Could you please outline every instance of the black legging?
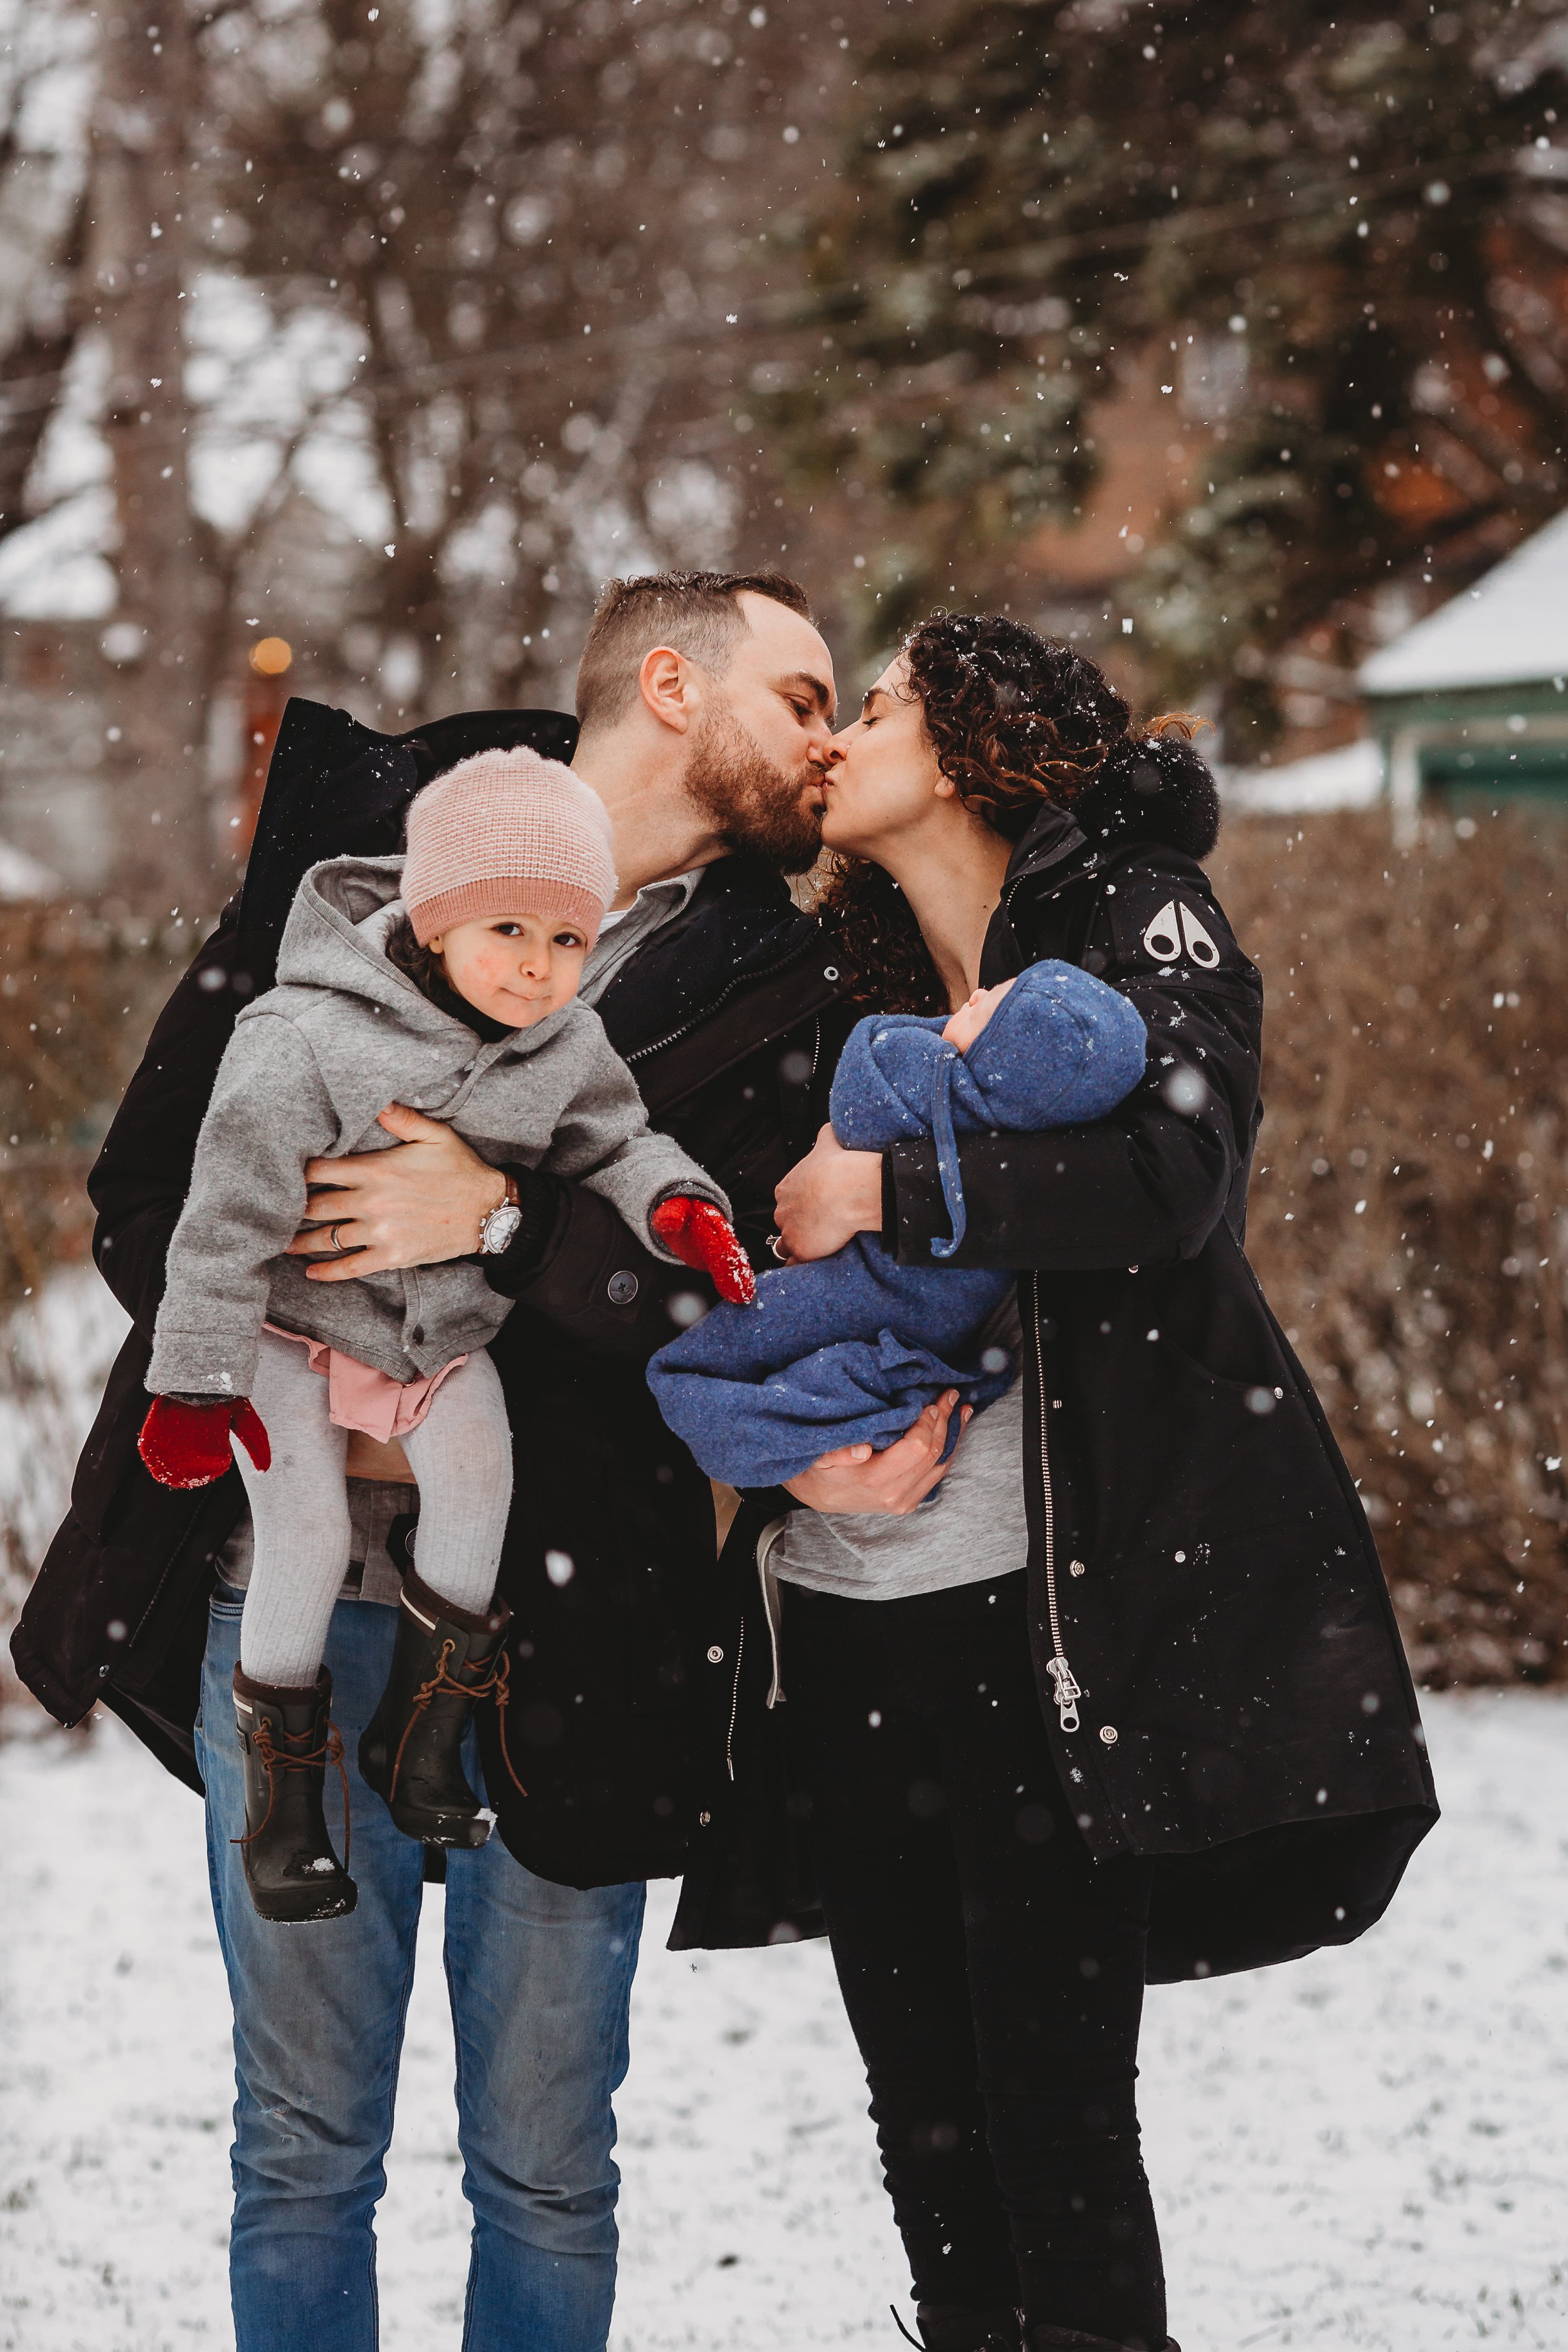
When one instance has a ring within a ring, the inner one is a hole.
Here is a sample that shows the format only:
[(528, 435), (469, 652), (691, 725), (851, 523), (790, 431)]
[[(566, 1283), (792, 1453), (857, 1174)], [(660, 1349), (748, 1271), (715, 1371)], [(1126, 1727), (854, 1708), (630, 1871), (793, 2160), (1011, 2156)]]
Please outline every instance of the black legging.
[(782, 1672), (794, 1780), (811, 1797), (813, 1837), (838, 1979), (867, 2071), (884, 2170), (921, 2304), (1022, 2307), (1026, 2324), (1074, 2328), (1121, 2345), (1159, 2347), (1166, 2340), (1163, 2278), (1135, 2109), (1136, 2050), (1143, 1988), (1150, 1866), (1134, 1857), (1091, 1863), (1051, 1760), (1030, 1663), (1021, 1574), (903, 1601), (857, 1601), (786, 1587)]

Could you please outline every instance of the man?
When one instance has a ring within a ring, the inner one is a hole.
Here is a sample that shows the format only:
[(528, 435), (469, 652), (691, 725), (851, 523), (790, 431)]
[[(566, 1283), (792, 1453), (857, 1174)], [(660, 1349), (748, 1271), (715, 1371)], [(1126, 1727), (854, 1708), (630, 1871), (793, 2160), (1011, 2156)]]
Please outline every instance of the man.
[[(694, 1745), (706, 1678), (729, 1669), (705, 1635), (716, 1541), (711, 1490), (656, 1415), (642, 1375), (647, 1354), (702, 1305), (698, 1278), (653, 1260), (597, 1196), (562, 1180), (489, 1168), (447, 1129), (405, 1106), (387, 1114), (404, 1150), (315, 1164), (343, 1254), (323, 1257), (319, 1229), (293, 1244), (324, 1281), (474, 1254), (491, 1213), (514, 1204), (511, 1236), (486, 1269), (516, 1305), (495, 1347), (517, 1447), (515, 1499), (500, 1582), (511, 1608), (510, 1747), (526, 1798), (500, 1765), (489, 1711), (479, 1738), (498, 1834), (447, 1862), (447, 1954), (459, 2057), (459, 2133), (475, 2224), (465, 2341), (471, 2352), (603, 2352), (613, 2301), (616, 2252), (613, 2095), (626, 2068), (626, 2014), (647, 1876), (679, 1872), (696, 1825)], [(148, 1343), (202, 1115), (237, 1007), (268, 981), (292, 888), (317, 856), (395, 849), (412, 792), (483, 743), (527, 740), (561, 757), (571, 723), (547, 713), (468, 714), (393, 740), (300, 702), (287, 715), (245, 887), (165, 1007), (92, 1176), (98, 1264), (136, 1320), (80, 1463), (69, 1517), (50, 1549), (13, 1645), (19, 1671), (52, 1713), (75, 1722), (100, 1697), (206, 1800), (216, 1911), (235, 2007), (237, 2087), (232, 2276), (237, 2352), (373, 2352), (376, 2333), (373, 2217), (382, 2188), (424, 1860), (359, 1781), (350, 1760), (384, 1677), (418, 1505), (399, 1450), (354, 1438), (349, 1456), (354, 1559), (327, 1646), (348, 1770), (358, 1909), (347, 1919), (292, 1929), (259, 1920), (242, 1888), (240, 1763), (226, 1706), (249, 1553), (238, 1474), (195, 1495), (156, 1488), (134, 1455)], [(726, 1187), (754, 1255), (772, 1228), (773, 1186), (812, 1141), (837, 1042), (836, 969), (780, 879), (816, 856), (813, 782), (826, 756), (835, 697), (831, 659), (796, 586), (781, 578), (679, 573), (609, 587), (579, 671), (576, 767), (611, 812), (621, 887), (582, 990), (637, 1076), (653, 1116)], [(902, 1507), (934, 1475), (942, 1432), (925, 1428), (866, 1467), (864, 1507)]]

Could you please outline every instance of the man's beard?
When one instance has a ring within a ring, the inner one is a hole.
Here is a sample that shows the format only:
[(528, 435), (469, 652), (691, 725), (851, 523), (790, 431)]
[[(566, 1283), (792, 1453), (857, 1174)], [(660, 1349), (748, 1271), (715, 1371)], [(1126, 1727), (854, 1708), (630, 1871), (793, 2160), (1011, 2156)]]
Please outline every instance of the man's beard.
[(757, 858), (784, 876), (806, 872), (821, 854), (821, 810), (809, 800), (815, 772), (804, 762), (796, 773), (773, 765), (721, 698), (712, 706), (683, 780), (690, 800), (713, 824), (728, 849)]

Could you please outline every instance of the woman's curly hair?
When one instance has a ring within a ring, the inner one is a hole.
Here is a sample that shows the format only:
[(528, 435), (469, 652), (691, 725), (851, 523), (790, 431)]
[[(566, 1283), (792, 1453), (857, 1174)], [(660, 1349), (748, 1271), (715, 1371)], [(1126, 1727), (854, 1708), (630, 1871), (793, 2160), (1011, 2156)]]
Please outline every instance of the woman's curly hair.
[[(1142, 756), (1163, 729), (1191, 732), (1194, 723), (1179, 717), (1154, 721), (1147, 734), (1131, 732), (1129, 706), (1089, 658), (1003, 615), (936, 614), (914, 629), (902, 649), (938, 764), (965, 806), (1009, 840), (1020, 840), (1046, 802), (1068, 808), (1085, 788), (1102, 780), (1118, 759)], [(947, 1010), (924, 940), (898, 885), (871, 861), (833, 853), (816, 908), (835, 935), (849, 1002), (874, 1003), (879, 1010), (925, 1013)]]

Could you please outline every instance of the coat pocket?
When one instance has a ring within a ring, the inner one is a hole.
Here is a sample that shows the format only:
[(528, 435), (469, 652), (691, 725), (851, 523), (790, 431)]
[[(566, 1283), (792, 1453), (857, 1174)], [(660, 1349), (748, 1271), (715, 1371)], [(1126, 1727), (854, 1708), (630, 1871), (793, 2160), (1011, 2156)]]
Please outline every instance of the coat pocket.
[(1346, 1543), (1351, 1516), (1308, 1398), (1240, 1257), (1210, 1245), (1201, 1260), (1152, 1275), (1123, 1276), (1119, 1298), (1098, 1297), (1099, 1315), (1075, 1317), (1075, 1356), (1084, 1377), (1078, 1423), (1089, 1457), (1089, 1512), (1094, 1552), (1105, 1567), (1147, 1562), (1180, 1567), (1228, 1554), (1238, 1575), (1251, 1575), (1260, 1559), (1307, 1541), (1314, 1548), (1331, 1526), (1336, 1543)]

